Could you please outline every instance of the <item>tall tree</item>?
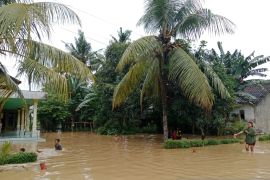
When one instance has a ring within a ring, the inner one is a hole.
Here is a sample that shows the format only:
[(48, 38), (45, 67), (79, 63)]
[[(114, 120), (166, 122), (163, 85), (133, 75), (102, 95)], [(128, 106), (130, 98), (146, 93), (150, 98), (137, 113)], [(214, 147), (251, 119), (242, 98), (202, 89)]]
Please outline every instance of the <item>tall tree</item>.
[(237, 49), (232, 53), (228, 51), (225, 53), (221, 42), (217, 43), (219, 51), (219, 55), (213, 48), (209, 54), (210, 54), (210, 59), (211, 59), (216, 62), (222, 63), (225, 67), (227, 69), (227, 73), (233, 75), (237, 80), (242, 81), (249, 76), (257, 76), (264, 77), (267, 75), (263, 73), (269, 69), (265, 68), (258, 68), (258, 66), (267, 62), (270, 61), (270, 56), (266, 56), (262, 55), (255, 56), (255, 52), (253, 52), (248, 56), (246, 57), (238, 50)]
[(19, 66), (19, 75), (25, 74), (29, 77), (31, 77), (33, 82), (40, 85), (46, 85), (46, 87), (63, 98), (68, 98), (67, 78), (63, 76), (63, 72), (76, 75), (78, 78), (89, 79), (93, 79), (92, 74), (86, 66), (75, 57), (60, 50), (52, 46), (42, 43), (42, 39), (45, 37), (49, 38), (51, 34), (52, 26), (55, 22), (62, 24), (71, 23), (80, 25), (79, 17), (69, 8), (62, 4), (50, 2), (42, 2), (20, 1), (16, 2), (11, 0), (4, 4), (0, 7), (0, 53), (4, 55), (10, 54), (15, 57)]
[(144, 95), (154, 95), (161, 98), (163, 115), (163, 124), (164, 140), (168, 138), (167, 112), (168, 106), (167, 96), (171, 86), (177, 86), (183, 95), (193, 102), (201, 106), (209, 111), (213, 105), (214, 97), (207, 77), (210, 77), (210, 81), (220, 94), (223, 97), (229, 94), (218, 77), (214, 75), (212, 71), (206, 71), (207, 75), (202, 72), (196, 63), (193, 56), (185, 52), (178, 41), (173, 40), (177, 37), (198, 39), (206, 30), (213, 34), (233, 33), (234, 24), (226, 18), (219, 15), (214, 14), (208, 9), (203, 8), (200, 0), (146, 0), (145, 9), (145, 13), (138, 22), (139, 25), (143, 25), (145, 29), (148, 33), (159, 33), (158, 36), (152, 35), (143, 37), (131, 43), (124, 53), (116, 69), (121, 71), (129, 64), (129, 70), (115, 89), (113, 100), (113, 108), (115, 108), (125, 101), (128, 96), (137, 88), (141, 81), (144, 80), (142, 85), (141, 96), (141, 103)]
[(130, 41), (130, 40), (131, 31), (129, 30), (125, 30), (124, 32), (121, 26), (120, 29), (117, 33), (118, 33), (118, 38), (117, 38), (113, 36), (112, 35), (113, 41), (113, 42), (118, 43), (116, 42), (122, 43), (126, 43)]
[(65, 43), (65, 45), (68, 51), (74, 56), (78, 59), (82, 61), (84, 64), (88, 64), (91, 62), (89, 62), (92, 55), (92, 53), (91, 44), (88, 42), (87, 41), (84, 34), (85, 33), (80, 30), (78, 32), (78, 38), (75, 38), (75, 44), (69, 43)]

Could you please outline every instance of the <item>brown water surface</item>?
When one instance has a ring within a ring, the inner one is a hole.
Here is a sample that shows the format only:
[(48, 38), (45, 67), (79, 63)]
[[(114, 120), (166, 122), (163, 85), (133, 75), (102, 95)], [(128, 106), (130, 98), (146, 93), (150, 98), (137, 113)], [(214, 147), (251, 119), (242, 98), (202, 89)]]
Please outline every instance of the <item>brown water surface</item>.
[[(270, 179), (270, 143), (257, 143), (254, 153), (248, 153), (243, 150), (243, 144), (222, 145), (197, 148), (195, 153), (190, 149), (177, 149), (169, 150), (163, 149), (161, 136), (157, 135), (136, 135), (119, 138), (104, 136), (99, 136), (88, 133), (63, 133), (61, 136), (61, 142), (63, 147), (63, 151), (57, 152), (53, 149), (54, 144), (54, 140), (57, 135), (55, 133), (43, 134), (47, 141), (46, 143), (39, 143), (37, 146), (42, 151), (39, 155), (39, 159), (37, 163), (22, 165), (0, 167), (0, 180), (29, 180), (33, 179), (52, 180), (56, 179), (65, 180), (83, 180), (85, 179), (98, 180), (195, 180), (207, 179), (208, 180), (222, 180), (226, 179), (231, 180), (241, 180)], [(13, 150), (17, 151), (23, 145), (28, 151), (37, 149), (35, 144), (31, 143), (26, 144), (14, 145)], [(39, 162), (46, 162), (47, 170), (40, 171)]]

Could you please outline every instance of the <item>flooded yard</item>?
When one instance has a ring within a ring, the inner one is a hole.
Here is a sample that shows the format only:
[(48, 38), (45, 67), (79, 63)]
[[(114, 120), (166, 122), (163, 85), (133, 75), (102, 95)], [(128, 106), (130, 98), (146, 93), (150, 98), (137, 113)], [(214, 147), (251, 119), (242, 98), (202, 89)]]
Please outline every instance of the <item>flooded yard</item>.
[[(13, 151), (17, 151), (23, 145), (27, 151), (38, 149), (42, 151), (39, 155), (39, 161), (35, 163), (6, 168), (0, 167), (0, 179), (6, 180), (53, 179), (73, 179), (78, 180), (82, 179), (101, 180), (144, 180), (148, 179), (163, 180), (198, 180), (205, 179), (209, 180), (214, 179), (227, 180), (241, 179), (245, 180), (264, 179), (270, 179), (270, 143), (257, 143), (254, 153), (244, 152), (244, 144), (237, 144), (210, 146), (194, 149), (175, 149), (171, 150), (163, 149), (162, 144), (162, 136), (156, 135), (135, 135), (118, 138), (107, 136), (99, 136), (88, 133), (63, 133), (61, 136), (61, 143), (63, 147), (63, 151), (57, 152), (54, 149), (54, 140), (57, 136), (56, 132), (42, 135), (46, 139), (46, 143), (13, 145)], [(40, 171), (39, 162), (46, 162), (47, 170)]]

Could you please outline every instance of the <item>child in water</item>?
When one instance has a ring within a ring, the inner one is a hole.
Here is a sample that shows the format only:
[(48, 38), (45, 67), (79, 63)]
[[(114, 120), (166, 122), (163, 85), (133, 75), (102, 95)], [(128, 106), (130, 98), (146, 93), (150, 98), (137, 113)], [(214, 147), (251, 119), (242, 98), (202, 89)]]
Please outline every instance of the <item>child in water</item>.
[(55, 139), (55, 150), (62, 150), (62, 147), (60, 143), (60, 139)]
[(243, 132), (246, 136), (245, 140), (246, 144), (245, 147), (246, 151), (250, 151), (248, 150), (250, 149), (252, 153), (254, 151), (254, 147), (256, 142), (256, 132), (253, 126), (253, 122), (249, 121), (251, 122), (248, 122), (248, 128), (243, 131), (241, 131), (238, 133), (234, 134), (234, 136), (235, 138), (241, 134), (243, 134)]

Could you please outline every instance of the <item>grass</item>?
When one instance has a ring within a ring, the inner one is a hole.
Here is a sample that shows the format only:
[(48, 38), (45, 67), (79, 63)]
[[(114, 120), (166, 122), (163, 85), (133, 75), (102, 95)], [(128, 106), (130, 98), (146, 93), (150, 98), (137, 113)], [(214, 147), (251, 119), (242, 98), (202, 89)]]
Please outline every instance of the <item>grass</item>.
[(168, 139), (164, 144), (164, 148), (169, 149), (183, 148), (198, 147), (206, 146), (211, 145), (227, 144), (238, 143), (240, 142), (240, 139), (215, 139), (201, 140), (197, 139), (193, 140), (174, 140)]
[(9, 142), (5, 142), (2, 146), (0, 150), (0, 165), (9, 164), (17, 164), (33, 162), (37, 161), (37, 154), (32, 152), (21, 152), (13, 154), (11, 154), (11, 143)]
[(270, 140), (270, 135), (263, 135), (261, 136), (260, 136), (258, 140), (261, 141), (266, 141)]
[(12, 154), (10, 155), (5, 158), (0, 157), (0, 165), (9, 164), (19, 164), (33, 162), (37, 161), (37, 154), (32, 152), (18, 152), (20, 153)]

